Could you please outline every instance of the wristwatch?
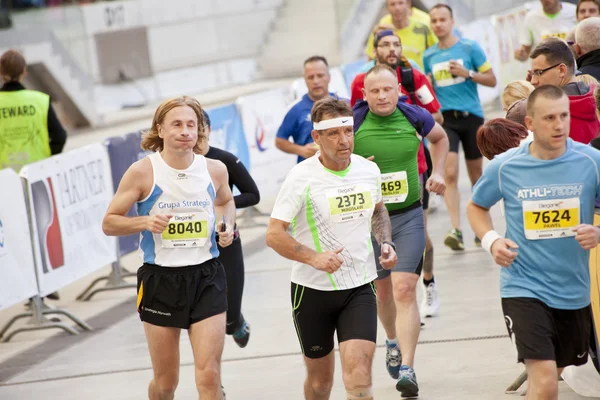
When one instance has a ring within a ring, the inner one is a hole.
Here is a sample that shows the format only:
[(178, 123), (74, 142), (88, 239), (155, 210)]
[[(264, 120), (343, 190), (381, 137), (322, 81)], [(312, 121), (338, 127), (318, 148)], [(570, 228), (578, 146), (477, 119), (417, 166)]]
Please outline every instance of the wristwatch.
[(387, 244), (393, 248), (395, 252), (396, 248), (396, 247), (394, 243), (393, 242), (385, 241), (381, 243), (381, 245), (386, 244)]
[(469, 70), (468, 75), (469, 73), (469, 79), (473, 79), (475, 75), (476, 72), (472, 70)]

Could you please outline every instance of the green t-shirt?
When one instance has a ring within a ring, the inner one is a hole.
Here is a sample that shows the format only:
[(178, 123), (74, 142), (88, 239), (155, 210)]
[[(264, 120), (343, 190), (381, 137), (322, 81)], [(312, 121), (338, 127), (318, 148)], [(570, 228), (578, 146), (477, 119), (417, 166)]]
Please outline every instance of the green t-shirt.
[(374, 155), (374, 161), (380, 169), (382, 174), (381, 184), (384, 202), (388, 211), (400, 210), (409, 206), (420, 200), (420, 182), (418, 172), (417, 156), (421, 140), (415, 129), (400, 110), (396, 109), (392, 115), (385, 117), (378, 116), (369, 111), (363, 123), (356, 133), (354, 140), (354, 153), (367, 158)]

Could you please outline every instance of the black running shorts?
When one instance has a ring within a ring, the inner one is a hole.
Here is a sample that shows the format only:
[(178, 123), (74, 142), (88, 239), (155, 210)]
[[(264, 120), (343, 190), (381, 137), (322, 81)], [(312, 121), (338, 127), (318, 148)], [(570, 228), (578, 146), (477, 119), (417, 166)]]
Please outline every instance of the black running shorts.
[(540, 300), (531, 298), (502, 298), (502, 306), (505, 320), (509, 334), (518, 351), (518, 362), (524, 362), (524, 360), (555, 360), (559, 369), (572, 365), (578, 366), (587, 363), (591, 329), (591, 306), (576, 310), (569, 310), (555, 309), (548, 306)]
[(478, 129), (484, 123), (484, 119), (478, 116), (471, 114), (452, 111), (445, 111), (443, 114), (444, 120), (443, 127), (447, 134), (449, 141), (449, 152), (458, 153), (460, 143), (462, 143), (466, 160), (475, 160), (482, 157), (481, 153), (477, 145), (476, 136)]
[(216, 259), (212, 259), (198, 265), (182, 267), (164, 267), (146, 263), (139, 268), (137, 274), (137, 280), (138, 294), (137, 307), (141, 320), (154, 325), (187, 329), (195, 323), (227, 311), (226, 279), (223, 265)]
[(335, 291), (322, 291), (309, 288), (292, 282), (291, 287), (291, 297), (293, 309), (293, 318), (303, 354), (308, 358), (315, 359), (327, 356), (334, 348), (334, 333), (337, 333), (339, 343), (350, 340), (366, 340), (376, 343), (377, 329), (377, 309), (374, 282), (369, 283), (352, 289)]

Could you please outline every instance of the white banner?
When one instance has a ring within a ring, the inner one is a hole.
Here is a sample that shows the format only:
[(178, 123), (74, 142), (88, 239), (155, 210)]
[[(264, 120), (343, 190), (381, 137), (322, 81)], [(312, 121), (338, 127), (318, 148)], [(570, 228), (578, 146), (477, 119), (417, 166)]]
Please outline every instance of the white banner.
[(261, 213), (270, 213), (279, 190), (284, 179), (289, 170), (296, 164), (297, 156), (284, 153), (275, 147), (275, 140), (278, 129), (289, 107), (293, 100), (290, 88), (280, 88), (239, 98), (238, 103), (249, 150), (250, 172), (260, 191), (261, 200), (257, 207)]
[[(330, 69), (331, 80), (329, 86), (329, 91), (335, 93), (339, 97), (345, 99), (350, 99), (350, 95), (348, 89), (343, 73), (339, 67), (335, 67)], [(308, 93), (308, 89), (305, 82), (303, 78), (301, 78), (294, 81), (292, 87), (293, 92), (296, 99), (297, 99)]]
[(115, 261), (117, 257), (115, 237), (106, 237), (101, 228), (102, 220), (112, 197), (113, 189), (109, 159), (105, 147), (100, 144), (93, 144), (24, 167), (21, 171), (21, 176), (27, 179), (32, 218), (33, 239), (40, 294), (45, 296)]
[(38, 290), (35, 274), (35, 269), (26, 204), (20, 177), (11, 169), (0, 170), (0, 186), (5, 194), (9, 195), (0, 196), (0, 310), (19, 303), (36, 295)]
[(500, 67), (496, 74), (501, 91), (512, 81), (525, 79), (531, 64), (531, 59), (523, 62), (514, 59), (514, 52), (520, 47), (519, 40), (519, 33), (524, 28), (524, 20), (527, 13), (527, 6), (523, 6), (501, 13), (492, 16), (492, 24), (495, 30), (497, 39), (497, 44), (499, 51), (499, 57)]

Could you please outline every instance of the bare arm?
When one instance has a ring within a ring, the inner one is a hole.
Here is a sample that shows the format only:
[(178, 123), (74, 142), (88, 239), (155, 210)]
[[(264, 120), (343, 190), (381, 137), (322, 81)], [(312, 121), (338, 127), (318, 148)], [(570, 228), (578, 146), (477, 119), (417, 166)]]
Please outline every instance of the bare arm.
[(449, 150), (449, 141), (446, 133), (438, 122), (433, 128), (427, 136), (427, 138), (431, 145), (431, 152), (433, 167), (432, 175), (438, 173), (442, 176), (445, 169), (446, 158)]
[(388, 212), (382, 200), (376, 204), (372, 218), (371, 225), (371, 230), (372, 234), (375, 238), (378, 244), (383, 244), (383, 242), (391, 242), (392, 240), (391, 223)]
[(344, 259), (339, 255), (344, 249), (340, 248), (333, 251), (329, 250), (321, 252), (317, 252), (305, 246), (294, 239), (287, 231), (289, 223), (271, 217), (266, 236), (267, 245), (272, 248), (279, 254), (288, 259), (308, 265), (318, 270), (332, 274), (342, 266)]
[(516, 59), (520, 61), (527, 61), (527, 59), (532, 50), (532, 46), (521, 45), (521, 47), (516, 50), (514, 54), (515, 59)]
[(275, 143), (276, 147), (280, 150), (284, 152), (289, 154), (302, 155), (301, 153), (303, 149), (303, 146), (298, 145), (288, 140), (281, 138), (277, 137)]
[(493, 229), (493, 225), (489, 209), (483, 208), (475, 204), (470, 200), (467, 206), (467, 217), (469, 221), (471, 227), (478, 238), (483, 238), (486, 233)]
[(271, 217), (270, 219), (266, 235), (266, 244), (280, 255), (285, 258), (305, 264), (310, 265), (317, 254), (317, 252), (305, 246), (294, 239), (288, 232), (289, 223)]
[(145, 216), (131, 217), (125, 216), (134, 204), (142, 198), (145, 190), (144, 186), (148, 184), (147, 176), (152, 176), (151, 172), (147, 173), (148, 168), (143, 164), (150, 161), (144, 159), (135, 163), (127, 170), (122, 179), (115, 195), (109, 206), (105, 216), (103, 220), (102, 227), (104, 233), (109, 236), (125, 236), (141, 232), (148, 229), (149, 216)]
[[(477, 237), (482, 238), (482, 243), (484, 247), (489, 246), (488, 250), (497, 264), (506, 268), (510, 266), (518, 255), (516, 250), (520, 247), (511, 240), (506, 238), (502, 237), (493, 231), (493, 226), (489, 210), (479, 206), (470, 201), (467, 206), (467, 215), (470, 225)], [(489, 232), (494, 236), (489, 240), (490, 244), (486, 245), (486, 239), (485, 235)]]
[(491, 87), (495, 87), (497, 83), (497, 81), (494, 73), (492, 69), (482, 73), (478, 72), (475, 73), (472, 79), (475, 83), (480, 84), (484, 86)]
[(442, 114), (441, 111), (438, 111), (432, 114), (432, 115), (434, 119), (439, 125), (443, 125), (444, 119)]
[(312, 157), (316, 153), (317, 149), (314, 143), (310, 143), (303, 146), (293, 143), (286, 139), (276, 137), (275, 146), (280, 150), (286, 153), (298, 155), (302, 157), (307, 158)]

